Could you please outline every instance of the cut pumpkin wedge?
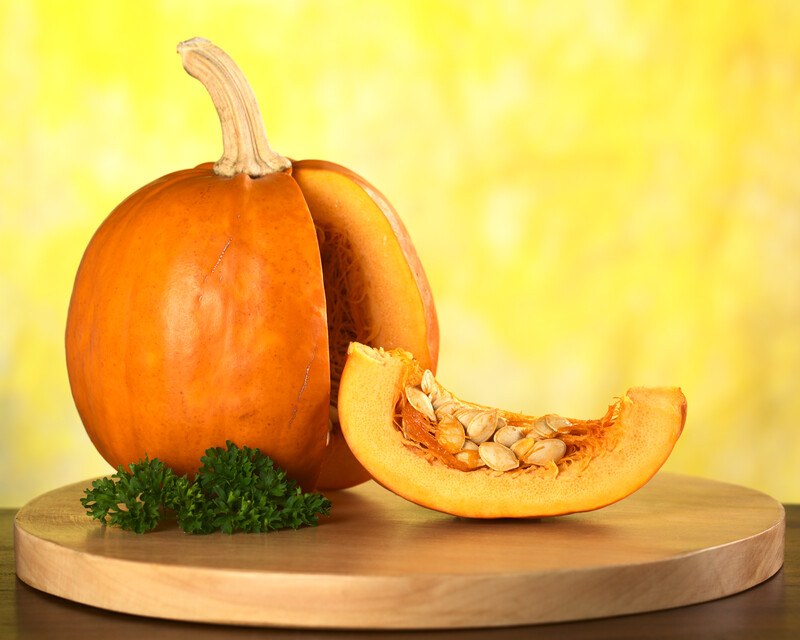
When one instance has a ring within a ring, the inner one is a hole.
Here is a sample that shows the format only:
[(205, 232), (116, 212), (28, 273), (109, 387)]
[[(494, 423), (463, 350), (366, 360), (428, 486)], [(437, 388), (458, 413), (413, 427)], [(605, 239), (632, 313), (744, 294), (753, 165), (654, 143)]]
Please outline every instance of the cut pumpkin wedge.
[(462, 401), (439, 384), (407, 351), (377, 349), (355, 342), (350, 345), (339, 389), (339, 414), (342, 431), (350, 450), (377, 482), (393, 492), (424, 507), (459, 516), (481, 518), (554, 516), (597, 509), (621, 500), (643, 486), (666, 461), (682, 431), (686, 416), (686, 399), (679, 388), (631, 388), (598, 419), (582, 420), (555, 415), (527, 416)]

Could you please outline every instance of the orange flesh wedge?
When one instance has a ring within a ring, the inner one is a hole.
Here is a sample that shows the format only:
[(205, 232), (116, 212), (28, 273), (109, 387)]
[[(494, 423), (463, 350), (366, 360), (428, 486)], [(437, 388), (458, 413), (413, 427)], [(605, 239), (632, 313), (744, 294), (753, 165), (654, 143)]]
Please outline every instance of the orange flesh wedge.
[[(407, 385), (419, 384), (424, 369), (406, 351), (375, 349), (356, 342), (350, 346), (339, 390), (339, 413), (343, 434), (352, 453), (377, 482), (397, 494), (419, 505), (458, 516), (481, 518), (554, 516), (597, 509), (621, 500), (643, 486), (666, 461), (682, 431), (686, 416), (686, 399), (679, 388), (630, 388), (599, 420), (573, 420), (586, 432), (591, 432), (590, 446), (581, 453), (580, 447), (555, 468), (528, 467), (506, 472), (493, 471), (484, 467), (467, 471), (449, 465), (438, 456), (408, 438), (398, 423), (398, 416), (404, 409), (404, 391)], [(533, 418), (500, 411), (512, 423)]]

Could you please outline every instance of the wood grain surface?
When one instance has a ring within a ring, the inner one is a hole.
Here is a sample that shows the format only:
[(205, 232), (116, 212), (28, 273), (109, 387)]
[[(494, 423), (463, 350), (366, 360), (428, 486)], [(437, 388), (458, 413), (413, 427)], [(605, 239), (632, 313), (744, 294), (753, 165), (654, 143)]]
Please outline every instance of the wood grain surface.
[(333, 515), (315, 528), (256, 535), (188, 536), (171, 523), (149, 534), (138, 535), (101, 526), (84, 515), (79, 499), (88, 481), (63, 487), (31, 501), (15, 517), (15, 559), (18, 578), (37, 589), (75, 601), (115, 611), (176, 620), (290, 627), (400, 629), (506, 626), (594, 618), (669, 608), (710, 600), (742, 591), (771, 577), (783, 564), (784, 508), (769, 496), (738, 486), (661, 472), (637, 494), (597, 512), (530, 521), (470, 521), (430, 511), (404, 501), (372, 483), (333, 495)]

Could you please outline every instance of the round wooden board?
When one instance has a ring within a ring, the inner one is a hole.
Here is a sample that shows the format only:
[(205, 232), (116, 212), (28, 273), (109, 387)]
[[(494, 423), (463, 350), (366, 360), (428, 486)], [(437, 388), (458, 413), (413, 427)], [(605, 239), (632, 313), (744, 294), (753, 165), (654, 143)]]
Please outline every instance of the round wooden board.
[(783, 565), (784, 513), (782, 505), (767, 495), (743, 487), (660, 472), (650, 483), (629, 498), (598, 511), (540, 520), (473, 521), (445, 515), (410, 504), (371, 482), (351, 490), (332, 494), (333, 515), (315, 528), (259, 534), (189, 536), (172, 523), (144, 536), (105, 527), (85, 516), (79, 500), (89, 482), (76, 483), (43, 495), (22, 508), (15, 518), (16, 572), (24, 582), (48, 593), (106, 609), (153, 617), (227, 624), (297, 627), (397, 629), (507, 626), (603, 617), (675, 607), (710, 600), (742, 591), (771, 577)]

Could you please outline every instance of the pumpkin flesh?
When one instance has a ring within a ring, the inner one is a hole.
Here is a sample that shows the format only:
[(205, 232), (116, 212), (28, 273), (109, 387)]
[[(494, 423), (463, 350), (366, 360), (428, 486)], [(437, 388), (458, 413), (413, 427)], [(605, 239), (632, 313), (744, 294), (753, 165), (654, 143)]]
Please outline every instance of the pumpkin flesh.
[[(484, 467), (467, 471), (450, 462), (418, 433), (416, 438), (403, 429), (401, 415), (409, 410), (404, 400), (404, 388), (418, 384), (424, 371), (407, 352), (377, 350), (355, 343), (350, 349), (339, 392), (339, 409), (344, 435), (354, 455), (379, 483), (406, 499), (426, 507), (459, 516), (484, 518), (553, 516), (600, 508), (626, 497), (645, 484), (665, 462), (682, 430), (686, 414), (685, 398), (678, 388), (633, 388), (611, 406), (604, 416), (596, 420), (574, 420), (576, 438), (581, 437), (587, 442), (582, 454), (577, 444), (557, 467), (527, 467), (501, 473)], [(529, 418), (501, 410), (500, 414), (512, 423)]]
[(342, 489), (369, 480), (369, 474), (352, 455), (341, 433), (337, 410), (338, 389), (349, 345), (353, 341), (390, 348), (403, 348), (419, 354), (419, 361), (427, 368), (435, 372), (439, 345), (438, 323), (430, 287), (408, 233), (397, 214), (382, 194), (360, 176), (334, 163), (315, 160), (293, 162), (292, 174), (303, 193), (316, 227), (325, 284), (329, 333), (331, 380), (331, 434), (318, 485), (319, 489)]

